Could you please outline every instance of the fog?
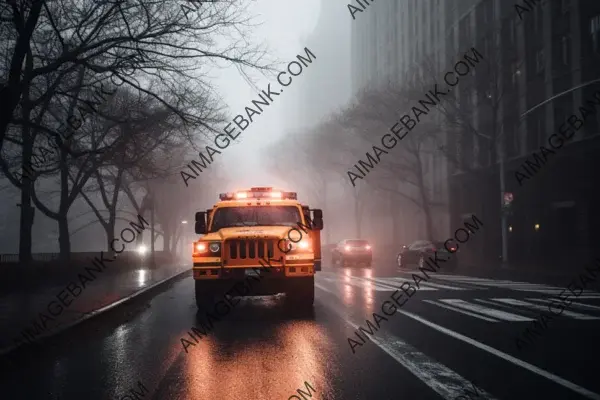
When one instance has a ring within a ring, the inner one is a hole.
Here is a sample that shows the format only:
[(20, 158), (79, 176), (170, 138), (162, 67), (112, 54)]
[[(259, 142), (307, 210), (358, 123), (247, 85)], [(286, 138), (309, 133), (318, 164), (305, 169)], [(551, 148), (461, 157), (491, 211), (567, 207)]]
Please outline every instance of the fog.
[[(404, 175), (410, 166), (390, 150), (388, 166), (376, 168), (367, 178), (351, 182), (347, 171), (370, 150), (375, 140), (387, 131), (397, 112), (396, 99), (380, 106), (368, 100), (367, 88), (352, 81), (352, 27), (373, 18), (385, 16), (385, 7), (377, 11), (372, 7), (352, 18), (345, 2), (338, 0), (309, 0), (298, 2), (275, 0), (248, 1), (245, 15), (253, 24), (244, 27), (241, 36), (251, 44), (266, 49), (261, 61), (271, 66), (268, 70), (219, 60), (202, 67), (201, 78), (223, 116), (206, 123), (213, 132), (208, 132), (199, 117), (196, 127), (173, 128), (181, 132), (181, 141), (165, 154), (156, 153), (153, 158), (169, 160), (168, 170), (162, 167), (163, 178), (139, 178), (140, 185), (132, 187), (132, 193), (140, 203), (146, 191), (140, 182), (149, 182), (162, 204), (161, 216), (157, 216), (157, 230), (162, 231), (161, 221), (170, 220), (171, 230), (184, 229), (184, 241), (193, 237), (192, 223), (178, 229), (172, 226), (184, 220), (193, 221), (193, 212), (210, 208), (217, 201), (219, 193), (257, 186), (271, 186), (297, 192), (302, 203), (324, 211), (325, 228), (322, 237), (325, 244), (348, 238), (367, 238), (382, 246), (395, 245), (429, 235), (443, 237), (447, 230), (447, 215), (438, 218), (436, 211), (426, 210), (434, 218), (433, 231), (428, 233), (419, 190), (430, 190), (405, 177), (397, 182), (394, 174)], [(198, 154), (238, 114), (245, 115), (244, 107), (250, 106), (269, 85), (277, 85), (277, 74), (300, 55), (307, 58), (307, 49), (315, 56), (284, 92), (280, 93), (229, 146), (216, 155), (214, 162), (198, 176), (185, 182), (180, 173)], [(106, 249), (107, 237), (95, 214), (81, 196), (76, 196), (68, 211), (68, 227), (71, 252), (96, 251)], [(2, 179), (2, 192), (0, 253), (19, 253), (19, 192), (10, 181)], [(32, 232), (32, 253), (59, 252), (59, 228), (57, 222), (36, 209)], [(40, 177), (35, 183), (36, 193), (52, 212), (58, 212), (60, 180), (56, 169)], [(121, 192), (118, 202), (116, 232), (137, 213), (126, 195)], [(207, 47), (227, 46), (231, 36), (215, 34)], [(89, 200), (102, 208), (96, 185), (89, 182), (83, 186), (89, 189)], [(390, 112), (376, 116), (359, 114), (370, 107), (376, 113), (386, 106)], [(5, 160), (19, 162), (22, 154), (18, 151), (5, 156)], [(186, 79), (179, 77), (175, 84), (186, 87)], [(139, 77), (150, 86), (151, 77)], [(155, 245), (162, 249), (162, 236)]]

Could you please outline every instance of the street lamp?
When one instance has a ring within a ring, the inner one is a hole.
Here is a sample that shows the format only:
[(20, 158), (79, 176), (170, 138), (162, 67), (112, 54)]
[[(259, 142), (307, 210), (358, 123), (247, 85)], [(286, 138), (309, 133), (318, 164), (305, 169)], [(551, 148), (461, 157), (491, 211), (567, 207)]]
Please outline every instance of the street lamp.
[(147, 247), (146, 246), (142, 244), (137, 249), (137, 251), (140, 256), (144, 256), (145, 255), (147, 251)]

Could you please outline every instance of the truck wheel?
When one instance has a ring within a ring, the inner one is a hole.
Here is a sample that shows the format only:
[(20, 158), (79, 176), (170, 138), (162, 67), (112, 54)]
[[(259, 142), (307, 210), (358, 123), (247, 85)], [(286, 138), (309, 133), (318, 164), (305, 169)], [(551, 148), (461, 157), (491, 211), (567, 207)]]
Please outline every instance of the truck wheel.
[(290, 304), (296, 307), (301, 307), (312, 308), (314, 304), (314, 276), (311, 277), (291, 278), (290, 286), (286, 293), (286, 298)]
[(203, 309), (211, 306), (214, 301), (215, 297), (215, 290), (214, 285), (211, 284), (214, 282), (206, 281), (201, 281), (195, 280), (195, 294), (196, 304), (199, 309)]

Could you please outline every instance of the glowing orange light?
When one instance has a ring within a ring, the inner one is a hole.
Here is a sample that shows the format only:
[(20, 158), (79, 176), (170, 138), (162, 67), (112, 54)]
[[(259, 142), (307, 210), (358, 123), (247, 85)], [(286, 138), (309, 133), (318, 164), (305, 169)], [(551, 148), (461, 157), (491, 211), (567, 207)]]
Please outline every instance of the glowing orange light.
[(197, 243), (196, 246), (196, 250), (199, 252), (203, 252), (207, 250), (207, 247), (205, 243)]

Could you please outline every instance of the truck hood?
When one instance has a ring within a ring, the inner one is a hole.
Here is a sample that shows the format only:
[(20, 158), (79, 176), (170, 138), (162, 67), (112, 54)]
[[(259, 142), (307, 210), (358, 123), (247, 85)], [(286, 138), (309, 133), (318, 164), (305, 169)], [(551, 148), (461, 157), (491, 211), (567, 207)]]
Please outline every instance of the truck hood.
[[(219, 241), (235, 239), (278, 239), (286, 237), (288, 232), (294, 227), (290, 226), (258, 226), (256, 227), (238, 227), (224, 228), (216, 232), (208, 234), (202, 237), (202, 240), (212, 240)], [(299, 233), (295, 232), (292, 237), (296, 238)], [(306, 237), (306, 233), (301, 231), (302, 235)]]

